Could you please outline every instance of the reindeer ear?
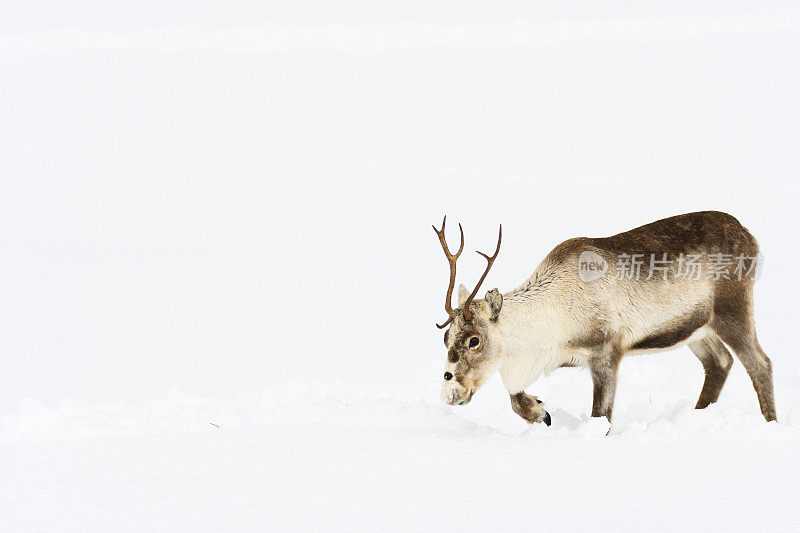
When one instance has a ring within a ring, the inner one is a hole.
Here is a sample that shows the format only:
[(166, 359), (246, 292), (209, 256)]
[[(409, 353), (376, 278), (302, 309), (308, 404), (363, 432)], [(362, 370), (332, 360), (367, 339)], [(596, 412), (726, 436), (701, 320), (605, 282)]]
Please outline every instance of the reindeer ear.
[(486, 293), (485, 300), (489, 306), (492, 321), (496, 321), (502, 307), (503, 303), (503, 297), (497, 288), (491, 290)]
[(460, 284), (458, 290), (458, 308), (462, 307), (464, 303), (469, 296), (468, 290), (464, 284)]

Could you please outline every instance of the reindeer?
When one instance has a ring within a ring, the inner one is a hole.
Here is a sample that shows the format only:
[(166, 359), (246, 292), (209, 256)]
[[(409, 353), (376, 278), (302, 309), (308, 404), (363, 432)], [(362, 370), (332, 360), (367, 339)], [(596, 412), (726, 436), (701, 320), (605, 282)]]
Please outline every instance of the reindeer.
[[(734, 361), (726, 345), (738, 356), (752, 381), (765, 420), (776, 420), (771, 362), (757, 341), (753, 313), (753, 268), (759, 256), (758, 242), (731, 214), (709, 211), (669, 217), (607, 238), (573, 238), (555, 246), (524, 284), (505, 294), (490, 289), (482, 300), (474, 299), (499, 253), (503, 233), (501, 224), (496, 249), (492, 256), (479, 252), (487, 261), (486, 269), (471, 293), (460, 284), (457, 309), (452, 308), (451, 300), (456, 278), (456, 262), (464, 248), (464, 234), (460, 224), (461, 243), (455, 255), (449, 251), (445, 238), (445, 217), (440, 231), (434, 226), (451, 269), (445, 303), (448, 319), (439, 328), (449, 326), (443, 338), (448, 352), (441, 398), (449, 405), (466, 405), (491, 374), (498, 370), (510, 397), (513, 411), (529, 423), (552, 423), (542, 401), (523, 391), (540, 376), (561, 367), (588, 366), (593, 382), (592, 416), (611, 420), (620, 362), (627, 355), (661, 351), (687, 344), (705, 369), (705, 380), (695, 408), (701, 410), (717, 400)], [(746, 275), (719, 271), (719, 260), (752, 259)], [(622, 258), (647, 258), (660, 264), (634, 277)], [(692, 276), (684, 272), (691, 263)]]

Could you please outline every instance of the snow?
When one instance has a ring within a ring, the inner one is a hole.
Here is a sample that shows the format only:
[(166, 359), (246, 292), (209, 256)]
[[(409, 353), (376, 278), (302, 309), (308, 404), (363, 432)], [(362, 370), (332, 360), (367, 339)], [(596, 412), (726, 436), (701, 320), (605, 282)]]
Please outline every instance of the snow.
[(141, 531), (155, 528), (173, 531), (221, 530), (390, 529), (436, 530), (458, 523), (475, 530), (534, 527), (579, 530), (601, 526), (623, 531), (717, 528), (724, 530), (796, 530), (798, 522), (796, 507), (800, 432), (800, 376), (779, 374), (776, 383), (780, 424), (763, 421), (747, 376), (741, 368), (735, 368), (718, 404), (701, 411), (691, 409), (702, 378), (699, 362), (691, 373), (641, 359), (624, 361), (615, 420), (611, 429), (605, 419), (589, 419), (591, 379), (585, 371), (566, 369), (538, 383), (536, 389), (552, 403), (553, 426), (529, 425), (512, 413), (498, 379), (488, 384), (468, 407), (450, 407), (436, 401), (437, 382), (366, 384), (295, 379), (269, 389), (216, 398), (199, 398), (173, 390), (157, 398), (138, 401), (60, 401), (50, 404), (21, 399), (0, 425), (4, 477), (0, 485), (6, 527), (10, 530), (106, 530)]
[[(782, 2), (504, 3), (489, 7), (476, 3), (266, 3), (138, 2), (129, 6), (85, 1), (15, 4), (0, 20), (0, 357), (0, 497), (4, 531), (153, 531), (537, 529), (554, 530), (797, 530), (800, 469), (800, 370), (795, 347), (800, 186), (799, 81), (800, 10)], [(559, 369), (526, 390), (544, 400), (554, 424), (530, 426), (514, 414), (497, 375), (465, 407), (448, 407), (437, 399), (445, 357), (439, 329), (448, 270), (430, 225), (447, 219), (464, 224), (466, 247), (458, 278), (469, 286), (482, 272), (484, 260), (468, 251), (492, 246), (501, 221), (504, 247), (484, 287), (510, 290), (524, 280), (552, 247), (568, 237), (609, 235), (668, 215), (704, 209), (731, 211), (758, 238), (765, 258), (755, 297), (759, 341), (773, 360), (778, 423), (764, 422), (748, 377), (737, 360), (718, 403), (701, 412), (692, 409), (702, 385), (702, 366), (686, 348), (623, 360), (613, 424), (591, 418), (591, 379), (584, 369)]]

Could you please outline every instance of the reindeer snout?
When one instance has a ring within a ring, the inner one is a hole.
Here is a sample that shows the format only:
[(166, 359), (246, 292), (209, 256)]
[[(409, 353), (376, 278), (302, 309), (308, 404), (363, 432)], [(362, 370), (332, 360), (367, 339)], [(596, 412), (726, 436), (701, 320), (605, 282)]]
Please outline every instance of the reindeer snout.
[(465, 405), (470, 402), (474, 392), (474, 390), (465, 389), (461, 391), (455, 388), (447, 389), (443, 395), (443, 399), (446, 404), (455, 406), (456, 405)]
[(456, 405), (458, 400), (458, 394), (457, 390), (453, 389), (450, 389), (448, 393), (446, 394), (444, 399), (446, 404), (451, 405)]

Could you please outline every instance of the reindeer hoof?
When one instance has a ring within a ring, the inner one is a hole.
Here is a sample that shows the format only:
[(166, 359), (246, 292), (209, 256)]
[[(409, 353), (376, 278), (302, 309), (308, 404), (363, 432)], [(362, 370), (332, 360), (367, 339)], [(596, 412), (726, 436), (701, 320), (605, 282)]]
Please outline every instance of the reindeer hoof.
[(543, 402), (534, 396), (528, 395), (523, 392), (511, 395), (512, 410), (530, 424), (543, 422), (549, 427), (551, 423), (551, 417), (543, 407)]

